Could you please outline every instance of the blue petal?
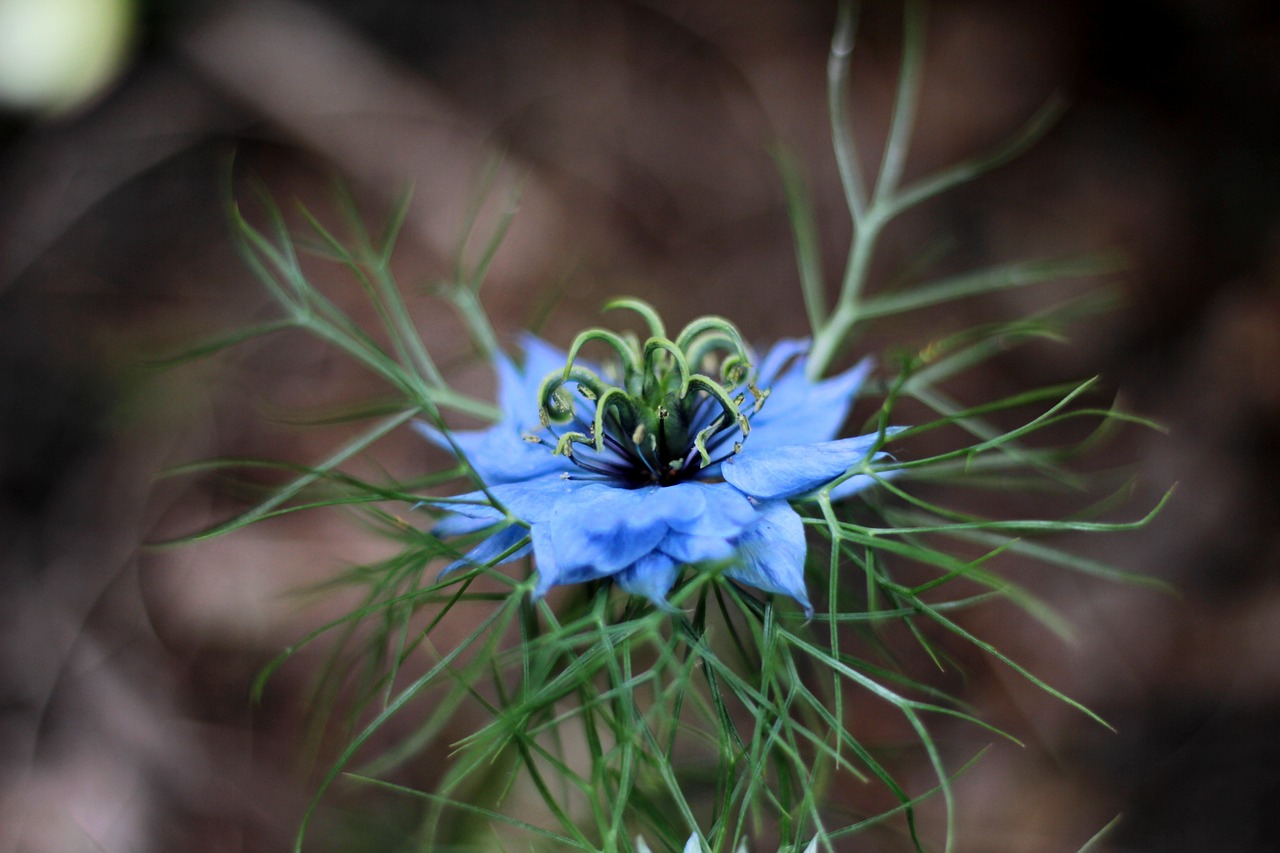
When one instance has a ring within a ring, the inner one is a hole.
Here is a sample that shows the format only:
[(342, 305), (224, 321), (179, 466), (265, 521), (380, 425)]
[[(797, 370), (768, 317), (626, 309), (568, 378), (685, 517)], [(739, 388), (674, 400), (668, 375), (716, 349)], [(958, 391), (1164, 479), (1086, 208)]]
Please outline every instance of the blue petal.
[(499, 355), (495, 361), (499, 384), (499, 404), (509, 424), (517, 430), (526, 431), (537, 431), (541, 426), (539, 412), (539, 393), (543, 381), (550, 372), (564, 368), (568, 354), (531, 334), (524, 334), (521, 339), (521, 347), (524, 353), (523, 365), (517, 369), (505, 355)]
[(413, 428), (433, 443), (452, 452), (459, 452), (472, 467), (481, 481), (491, 485), (528, 479), (550, 473), (568, 470), (573, 466), (565, 458), (552, 454), (549, 447), (524, 441), (524, 435), (544, 433), (539, 414), (539, 392), (544, 376), (565, 364), (565, 353), (530, 335), (523, 340), (526, 355), (524, 367), (518, 367), (503, 353), (495, 357), (495, 370), (498, 380), (498, 403), (504, 419), (488, 429), (452, 431), (448, 437), (432, 424), (414, 421)]
[(580, 583), (598, 579), (612, 574), (613, 570), (604, 570), (594, 566), (581, 566), (563, 570), (557, 555), (550, 524), (537, 524), (532, 527), (531, 537), (538, 579), (532, 594), (533, 598), (541, 598), (552, 586), (574, 583)]
[[(768, 381), (769, 395), (760, 411), (752, 416), (750, 434), (745, 442), (747, 447), (759, 449), (832, 440), (847, 418), (854, 398), (874, 365), (870, 358), (863, 360), (846, 372), (819, 382), (812, 382), (803, 374), (807, 359), (798, 357), (782, 373)], [(780, 348), (789, 353), (796, 348), (795, 342), (781, 342), (766, 358), (766, 366)], [(762, 374), (762, 386), (766, 382)]]
[[(525, 355), (523, 370), (527, 384), (534, 395), (535, 410), (536, 414), (536, 394), (547, 375), (556, 369), (563, 369), (567, 360), (567, 352), (552, 345), (532, 334), (524, 334), (521, 338), (521, 346)], [(594, 369), (590, 364), (583, 364)]]
[(692, 512), (698, 512), (705, 504), (698, 489), (665, 488), (654, 486), (631, 490), (594, 482), (578, 490), (573, 501), (559, 501), (550, 519), (551, 533), (557, 559), (562, 571), (572, 571), (591, 566), (605, 573), (615, 572), (653, 551), (668, 532), (672, 521), (685, 518)]
[(530, 416), (528, 405), (530, 394), (529, 382), (525, 374), (504, 354), (496, 354), (494, 366), (498, 381), (497, 402), (505, 418), (500, 425), (505, 425), (513, 431), (526, 425)]
[(497, 558), (529, 535), (529, 531), (517, 524), (511, 524), (496, 532), (467, 553), (463, 559), (453, 562), (439, 573), (438, 579), (460, 568), (475, 566), (492, 566), (507, 563), (527, 554), (532, 546), (528, 544), (497, 562)]
[(442, 537), (458, 536), (473, 533), (495, 524), (503, 518), (503, 513), (491, 507), (486, 506), (480, 508), (491, 515), (483, 515), (476, 513), (464, 515), (455, 513), (443, 518), (431, 531), (435, 536)]
[(528, 524), (548, 520), (558, 501), (585, 485), (583, 481), (567, 480), (556, 474), (519, 483), (501, 484), (492, 487), (487, 491), (477, 491), (445, 500), (431, 497), (424, 498), (424, 502), (434, 504), (450, 511), (431, 531), (434, 535), (443, 537), (465, 535), (495, 524), (507, 516), (503, 511), (487, 502), (490, 494), (515, 517)]
[[(796, 497), (818, 488), (843, 474), (864, 459), (881, 437), (876, 433), (837, 441), (761, 449), (751, 445), (721, 465), (721, 473), (725, 480), (746, 494), (761, 500)], [(878, 453), (872, 459), (880, 459), (888, 454)]]
[(541, 598), (552, 587), (561, 582), (559, 569), (556, 561), (548, 527), (544, 525), (534, 525), (531, 531), (531, 541), (534, 549), (536, 570), (538, 579), (532, 594), (533, 598)]
[[(540, 392), (543, 381), (552, 373), (562, 371), (567, 361), (567, 353), (530, 334), (522, 336), (521, 342), (525, 355), (522, 371), (522, 397), (519, 402), (520, 410), (515, 417), (520, 418), (521, 430), (545, 436), (549, 434), (540, 421)], [(578, 396), (575, 400), (578, 415), (584, 420), (582, 426), (593, 422), (595, 403)], [(577, 358), (574, 363), (599, 375), (601, 371), (597, 365), (585, 359)]]
[(739, 491), (726, 483), (710, 483), (691, 481), (666, 487), (664, 491), (673, 493), (665, 497), (669, 501), (677, 497), (686, 502), (678, 506), (680, 510), (669, 518), (671, 529), (688, 534), (702, 536), (734, 537), (755, 522), (757, 514), (754, 505)]
[(812, 615), (813, 609), (808, 598), (804, 581), (804, 565), (807, 552), (802, 519), (785, 501), (773, 501), (760, 506), (761, 518), (755, 526), (742, 535), (738, 543), (740, 565), (729, 569), (724, 573), (730, 578), (766, 592), (787, 595), (799, 602), (807, 615)]
[(659, 543), (658, 550), (683, 564), (687, 564), (727, 559), (733, 556), (736, 547), (724, 537), (691, 535), (672, 531)]
[(520, 483), (505, 484), (491, 489), (496, 499), (503, 503), (514, 516), (530, 523), (549, 521), (566, 498), (592, 485), (589, 481), (566, 478), (559, 475), (550, 475)]
[(573, 465), (562, 456), (555, 456), (549, 446), (530, 443), (522, 437), (529, 431), (519, 429), (507, 419), (488, 430), (451, 431), (448, 437), (432, 425), (415, 420), (412, 425), (418, 433), (439, 446), (451, 452), (460, 452), (482, 482), (493, 484), (516, 481), (570, 469)]
[(425, 498), (426, 502), (438, 503), (452, 512), (471, 518), (497, 520), (503, 518), (503, 512), (488, 504), (489, 494), (514, 516), (527, 523), (544, 521), (550, 518), (560, 500), (587, 486), (594, 485), (588, 481), (567, 479), (556, 473), (520, 482), (499, 484), (491, 487), (487, 491), (479, 490), (450, 498), (447, 504), (439, 499)]
[[(757, 366), (757, 383), (762, 387), (770, 386), (782, 377), (782, 369), (794, 358), (807, 354), (811, 345), (810, 339), (779, 339), (771, 348)], [(799, 366), (803, 373), (804, 360)]]
[(620, 587), (630, 594), (646, 597), (660, 608), (668, 610), (674, 609), (666, 602), (666, 596), (679, 574), (679, 565), (665, 554), (654, 552), (643, 557), (617, 574), (616, 578)]

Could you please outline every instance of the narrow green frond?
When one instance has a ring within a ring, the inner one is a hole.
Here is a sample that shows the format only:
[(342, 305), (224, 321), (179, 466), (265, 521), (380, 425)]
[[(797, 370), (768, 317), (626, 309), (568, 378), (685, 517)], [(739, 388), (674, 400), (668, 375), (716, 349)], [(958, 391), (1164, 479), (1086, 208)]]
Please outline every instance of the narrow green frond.
[(847, 107), (849, 94), (850, 64), (853, 50), (857, 15), (854, 2), (843, 0), (837, 5), (837, 20), (829, 55), (827, 75), (828, 79), (828, 112), (831, 124), (833, 146), (847, 206), (853, 218), (855, 229), (860, 227), (866, 205), (866, 198), (856, 145), (853, 139)]
[(1014, 159), (1035, 145), (1056, 123), (1066, 110), (1066, 101), (1059, 96), (1053, 96), (1034, 113), (1027, 123), (1004, 143), (988, 154), (951, 167), (907, 187), (894, 195), (890, 201), (891, 215), (896, 215), (929, 199), (983, 175)]
[(1100, 276), (1116, 272), (1124, 268), (1123, 260), (1118, 255), (1097, 255), (1084, 257), (1022, 261), (951, 277), (935, 282), (916, 285), (903, 291), (868, 297), (860, 305), (860, 318), (864, 321), (879, 317), (894, 315), (975, 295), (1064, 279)]
[(811, 330), (815, 335), (826, 321), (827, 309), (821, 248), (813, 203), (799, 163), (788, 151), (778, 146), (773, 153), (782, 179), (794, 242), (799, 279), (806, 312)]
[(314, 470), (299, 477), (250, 509), (230, 520), (190, 535), (170, 540), (149, 543), (148, 548), (166, 548), (205, 540), (231, 532), (268, 516), (271, 512), (314, 483), (330, 471), (366, 449), (379, 439), (412, 419), (414, 412), (402, 412), (375, 425), (345, 444), (316, 466)]
[(872, 203), (876, 205), (893, 196), (897, 189), (907, 157), (919, 99), (924, 60), (925, 26), (925, 4), (920, 0), (906, 0), (904, 7), (904, 21), (902, 43), (902, 56), (889, 133), (884, 149), (881, 166), (877, 176)]
[(1074, 708), (1105, 727), (1114, 731), (1113, 727), (1096, 713), (1079, 702), (1065, 695), (1002, 653), (991, 644), (978, 638), (924, 603), (919, 601), (919, 606), (922, 612), (944, 627), (965, 639), (983, 651), (999, 660), (1034, 685), (1055, 698)]
[(579, 850), (596, 853), (596, 848), (583, 838), (564, 835), (493, 810), (483, 808), (460, 800), (437, 795), (378, 779), (353, 773), (345, 773), (345, 777), (361, 783), (391, 791), (398, 794), (415, 798), (432, 801), (454, 809), (479, 815), (487, 819), (515, 827), (539, 837), (549, 839), (564, 849)]
[(192, 361), (203, 359), (251, 340), (295, 328), (296, 324), (290, 320), (279, 320), (247, 328), (195, 346), (177, 353), (147, 360), (147, 366), (158, 369), (168, 369)]
[(1076, 853), (1089, 853), (1100, 849), (1098, 845), (1107, 838), (1120, 823), (1122, 819), (1122, 815), (1117, 815), (1089, 839)]

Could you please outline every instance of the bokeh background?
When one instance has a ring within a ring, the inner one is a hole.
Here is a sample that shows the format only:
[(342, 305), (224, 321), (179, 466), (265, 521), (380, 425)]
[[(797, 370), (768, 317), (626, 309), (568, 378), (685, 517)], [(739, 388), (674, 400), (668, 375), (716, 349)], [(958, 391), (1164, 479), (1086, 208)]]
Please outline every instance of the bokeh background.
[[(251, 200), (248, 177), (330, 215), (337, 176), (375, 222), (410, 183), (415, 193), (396, 269), (411, 290), (448, 276), (485, 173), (499, 165), (480, 231), (519, 195), (519, 212), (485, 283), (485, 301), (505, 342), (530, 323), (563, 344), (613, 294), (643, 295), (677, 324), (706, 312), (730, 314), (755, 341), (805, 332), (781, 182), (770, 151), (782, 144), (805, 165), (833, 280), (848, 232), (827, 133), (824, 69), (835, 7), (806, 0), (538, 0), (256, 0), (40, 0), (0, 0), (0, 664), (0, 850), (9, 853), (285, 850), (334, 735), (314, 737), (306, 694), (319, 655), (304, 655), (272, 679), (261, 704), (248, 700), (253, 676), (288, 642), (341, 611), (345, 598), (297, 592), (384, 547), (337, 514), (294, 517), (183, 550), (142, 547), (225, 518), (237, 504), (207, 481), (156, 476), (181, 461), (235, 454), (312, 461), (341, 441), (333, 432), (289, 425), (287, 415), (368, 398), (367, 378), (332, 352), (294, 335), (267, 339), (210, 361), (164, 369), (163, 355), (271, 315), (271, 307), (232, 249), (224, 207), (230, 195)], [(1177, 596), (1039, 571), (1021, 578), (1077, 624), (1077, 641), (1066, 644), (1007, 607), (983, 611), (969, 625), (1116, 726), (1112, 734), (975, 656), (955, 687), (1028, 746), (997, 745), (959, 782), (961, 851), (1075, 851), (1117, 814), (1121, 821), (1096, 850), (1120, 851), (1268, 851), (1280, 848), (1280, 492), (1280, 15), (1268, 0), (1135, 0), (1127, 3), (948, 0), (931, 8), (924, 99), (908, 177), (992, 147), (1056, 91), (1071, 109), (1040, 145), (1014, 163), (910, 216), (889, 233), (875, 277), (882, 284), (926, 254), (956, 268), (1117, 247), (1129, 257), (1116, 312), (1080, 323), (1069, 346), (1041, 346), (994, 361), (956, 392), (975, 403), (998, 391), (1098, 373), (1129, 409), (1164, 421), (1171, 434), (1129, 433), (1108, 453), (1138, 462), (1132, 517), (1178, 481), (1175, 502), (1145, 531), (1081, 544), (1089, 553), (1177, 585)], [(900, 7), (867, 3), (854, 60), (853, 115), (867, 162), (877, 162), (896, 72)], [(332, 799), (311, 850), (395, 850), (408, 806), (350, 792)], [(877, 344), (923, 345), (942, 327), (1022, 315), (1071, 295), (1078, 281), (974, 300), (933, 318), (888, 326)], [(421, 325), (460, 381), (486, 394), (489, 380), (447, 307), (424, 300)], [(378, 463), (406, 475), (435, 463), (409, 434), (382, 444)], [(948, 752), (963, 761), (985, 737), (938, 725)], [(883, 832), (847, 849), (905, 850), (901, 836)]]

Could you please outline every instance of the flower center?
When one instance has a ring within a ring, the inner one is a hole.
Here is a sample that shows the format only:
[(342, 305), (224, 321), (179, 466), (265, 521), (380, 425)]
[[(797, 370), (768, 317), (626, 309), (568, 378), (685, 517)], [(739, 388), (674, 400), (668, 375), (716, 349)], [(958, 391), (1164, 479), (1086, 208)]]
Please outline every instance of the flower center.
[[(750, 430), (750, 416), (760, 409), (768, 393), (756, 387), (748, 355), (736, 327), (721, 317), (704, 317), (692, 322), (674, 339), (666, 337), (656, 313), (644, 303), (628, 299), (614, 305), (633, 309), (647, 319), (653, 333), (646, 341), (600, 329), (586, 331), (575, 340), (564, 368), (545, 377), (540, 392), (540, 417), (554, 441), (554, 452), (574, 461), (581, 476), (609, 481), (622, 487), (663, 486), (714, 475), (719, 464), (740, 449)], [(600, 341), (617, 352), (619, 364), (612, 382), (577, 360), (581, 348), (590, 341)], [(528, 435), (527, 439), (551, 446), (551, 440)]]

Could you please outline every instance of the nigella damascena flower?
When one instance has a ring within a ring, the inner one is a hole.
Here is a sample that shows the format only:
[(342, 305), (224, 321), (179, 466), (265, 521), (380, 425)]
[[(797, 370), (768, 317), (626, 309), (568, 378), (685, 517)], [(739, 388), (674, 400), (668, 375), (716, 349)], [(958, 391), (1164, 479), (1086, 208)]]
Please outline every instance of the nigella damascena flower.
[[(872, 365), (867, 359), (841, 375), (814, 382), (805, 376), (808, 341), (783, 340), (767, 352), (757, 365), (733, 325), (718, 316), (695, 320), (673, 339), (667, 338), (655, 313), (641, 302), (625, 302), (648, 318), (654, 335), (644, 342), (598, 329), (581, 334), (567, 355), (531, 335), (524, 339), (525, 362), (519, 368), (503, 355), (497, 362), (502, 420), (490, 429), (444, 433), (424, 423), (416, 426), (430, 440), (464, 456), (485, 488), (447, 501), (451, 512), (434, 531), (443, 537), (494, 529), (459, 565), (509, 561), (533, 550), (538, 576), (533, 595), (540, 596), (553, 586), (605, 578), (662, 606), (684, 566), (723, 564), (725, 576), (763, 591), (791, 596), (812, 614), (803, 576), (806, 548), (802, 519), (790, 504), (847, 475), (830, 493), (841, 499), (875, 482), (870, 466), (887, 455), (878, 448), (892, 431), (833, 441)], [(618, 363), (605, 369), (578, 358), (582, 346), (593, 340), (613, 348)]]

